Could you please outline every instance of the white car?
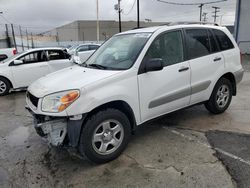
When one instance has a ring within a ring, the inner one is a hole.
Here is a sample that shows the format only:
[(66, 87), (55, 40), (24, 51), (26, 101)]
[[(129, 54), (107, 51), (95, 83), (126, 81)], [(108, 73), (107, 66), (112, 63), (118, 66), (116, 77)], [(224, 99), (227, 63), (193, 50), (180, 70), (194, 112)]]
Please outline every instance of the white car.
[(35, 49), (32, 49), (16, 55), (6, 59), (0, 63), (0, 96), (8, 94), (11, 89), (16, 90), (14, 89), (24, 88), (28, 87), (31, 83), (40, 78), (48, 74), (53, 72), (73, 65), (73, 63), (70, 59), (70, 55), (65, 52), (62, 48), (39, 48)]
[(212, 113), (216, 114), (223, 113), (230, 104), (232, 97), (236, 95), (237, 85), (242, 79), (243, 73), (240, 51), (235, 41), (230, 33), (225, 27), (195, 24), (191, 25), (183, 25), (163, 26), (133, 30), (117, 34), (106, 42), (81, 66), (76, 65), (42, 78), (32, 84), (28, 89), (26, 100), (28, 104), (27, 108), (34, 116), (35, 128), (40, 136), (47, 138), (50, 144), (54, 146), (67, 145), (77, 148), (80, 153), (96, 163), (108, 162), (118, 157), (127, 145), (131, 133), (137, 126), (162, 115), (196, 104), (204, 103), (207, 109)]
[(100, 44), (84, 44), (76, 46), (75, 47), (67, 52), (72, 55), (73, 55), (78, 57), (80, 62), (84, 62), (97, 50), (100, 46)]
[(0, 62), (6, 59), (15, 55), (16, 53), (17, 55), (17, 50), (14, 48), (0, 48)]

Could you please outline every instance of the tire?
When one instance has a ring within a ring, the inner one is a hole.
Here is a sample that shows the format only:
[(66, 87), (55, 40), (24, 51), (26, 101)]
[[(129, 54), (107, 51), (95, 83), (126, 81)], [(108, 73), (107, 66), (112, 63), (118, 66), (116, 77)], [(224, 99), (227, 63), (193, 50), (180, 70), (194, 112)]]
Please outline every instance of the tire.
[(93, 115), (88, 119), (83, 128), (81, 133), (80, 142), (78, 148), (80, 153), (85, 156), (91, 161), (95, 163), (105, 163), (115, 159), (121, 154), (127, 145), (131, 134), (131, 126), (129, 120), (125, 114), (118, 110), (109, 108), (109, 109), (102, 110)]
[(224, 112), (229, 106), (231, 102), (232, 96), (232, 91), (233, 91), (231, 82), (227, 79), (225, 78), (221, 78), (216, 84), (211, 95), (209, 100), (205, 103), (205, 106), (207, 110), (214, 114), (219, 114)]
[(11, 86), (10, 82), (6, 79), (2, 77), (0, 77), (0, 96), (3, 96), (9, 94), (9, 89), (10, 91)]

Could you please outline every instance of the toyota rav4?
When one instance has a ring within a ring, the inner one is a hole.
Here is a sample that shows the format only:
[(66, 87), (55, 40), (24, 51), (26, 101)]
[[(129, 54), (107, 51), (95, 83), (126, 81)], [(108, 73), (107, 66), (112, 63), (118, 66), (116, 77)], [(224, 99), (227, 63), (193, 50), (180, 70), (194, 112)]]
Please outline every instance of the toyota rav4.
[(48, 75), (36, 81), (28, 88), (26, 101), (28, 110), (34, 115), (34, 127), (39, 135), (46, 138), (51, 145), (56, 146), (66, 145), (75, 148), (93, 162), (102, 163), (112, 160), (119, 156), (128, 143), (131, 134), (136, 127), (150, 120), (168, 113), (196, 104), (204, 103), (206, 108), (213, 114), (219, 114), (224, 112), (230, 104), (232, 97), (236, 95), (237, 84), (242, 80), (243, 74), (240, 51), (234, 39), (226, 28), (212, 25), (187, 24), (137, 29), (117, 34), (107, 41), (84, 63), (70, 67)]

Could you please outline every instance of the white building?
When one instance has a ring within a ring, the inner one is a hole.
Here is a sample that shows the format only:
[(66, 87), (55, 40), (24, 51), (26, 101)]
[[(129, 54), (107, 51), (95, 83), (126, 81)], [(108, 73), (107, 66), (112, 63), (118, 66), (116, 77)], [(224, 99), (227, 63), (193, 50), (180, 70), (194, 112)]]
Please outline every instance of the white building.
[(237, 0), (236, 18), (235, 23), (235, 30), (234, 35), (238, 44), (240, 48), (242, 53), (245, 53), (250, 54), (250, 0)]

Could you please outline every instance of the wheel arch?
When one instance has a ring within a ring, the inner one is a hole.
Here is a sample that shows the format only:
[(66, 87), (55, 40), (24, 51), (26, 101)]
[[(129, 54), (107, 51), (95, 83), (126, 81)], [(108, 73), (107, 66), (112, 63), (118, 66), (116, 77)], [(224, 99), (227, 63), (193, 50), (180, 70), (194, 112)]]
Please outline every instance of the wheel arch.
[(128, 103), (122, 100), (115, 100), (117, 101), (113, 101), (105, 103), (93, 109), (89, 112), (88, 112), (84, 122), (83, 123), (83, 127), (85, 122), (90, 116), (91, 116), (101, 110), (109, 108), (113, 108), (119, 110), (125, 114), (128, 118), (130, 122), (132, 132), (133, 131), (134, 131), (136, 127), (137, 124), (134, 113), (132, 109)]
[(8, 78), (4, 76), (0, 75), (0, 78), (3, 78), (7, 80), (10, 84), (11, 88), (13, 88), (13, 85), (9, 78)]
[(226, 73), (219, 78), (218, 80), (222, 78), (225, 78), (229, 80), (232, 84), (233, 93), (231, 94), (234, 96), (236, 96), (237, 92), (236, 81), (234, 74), (230, 72)]

